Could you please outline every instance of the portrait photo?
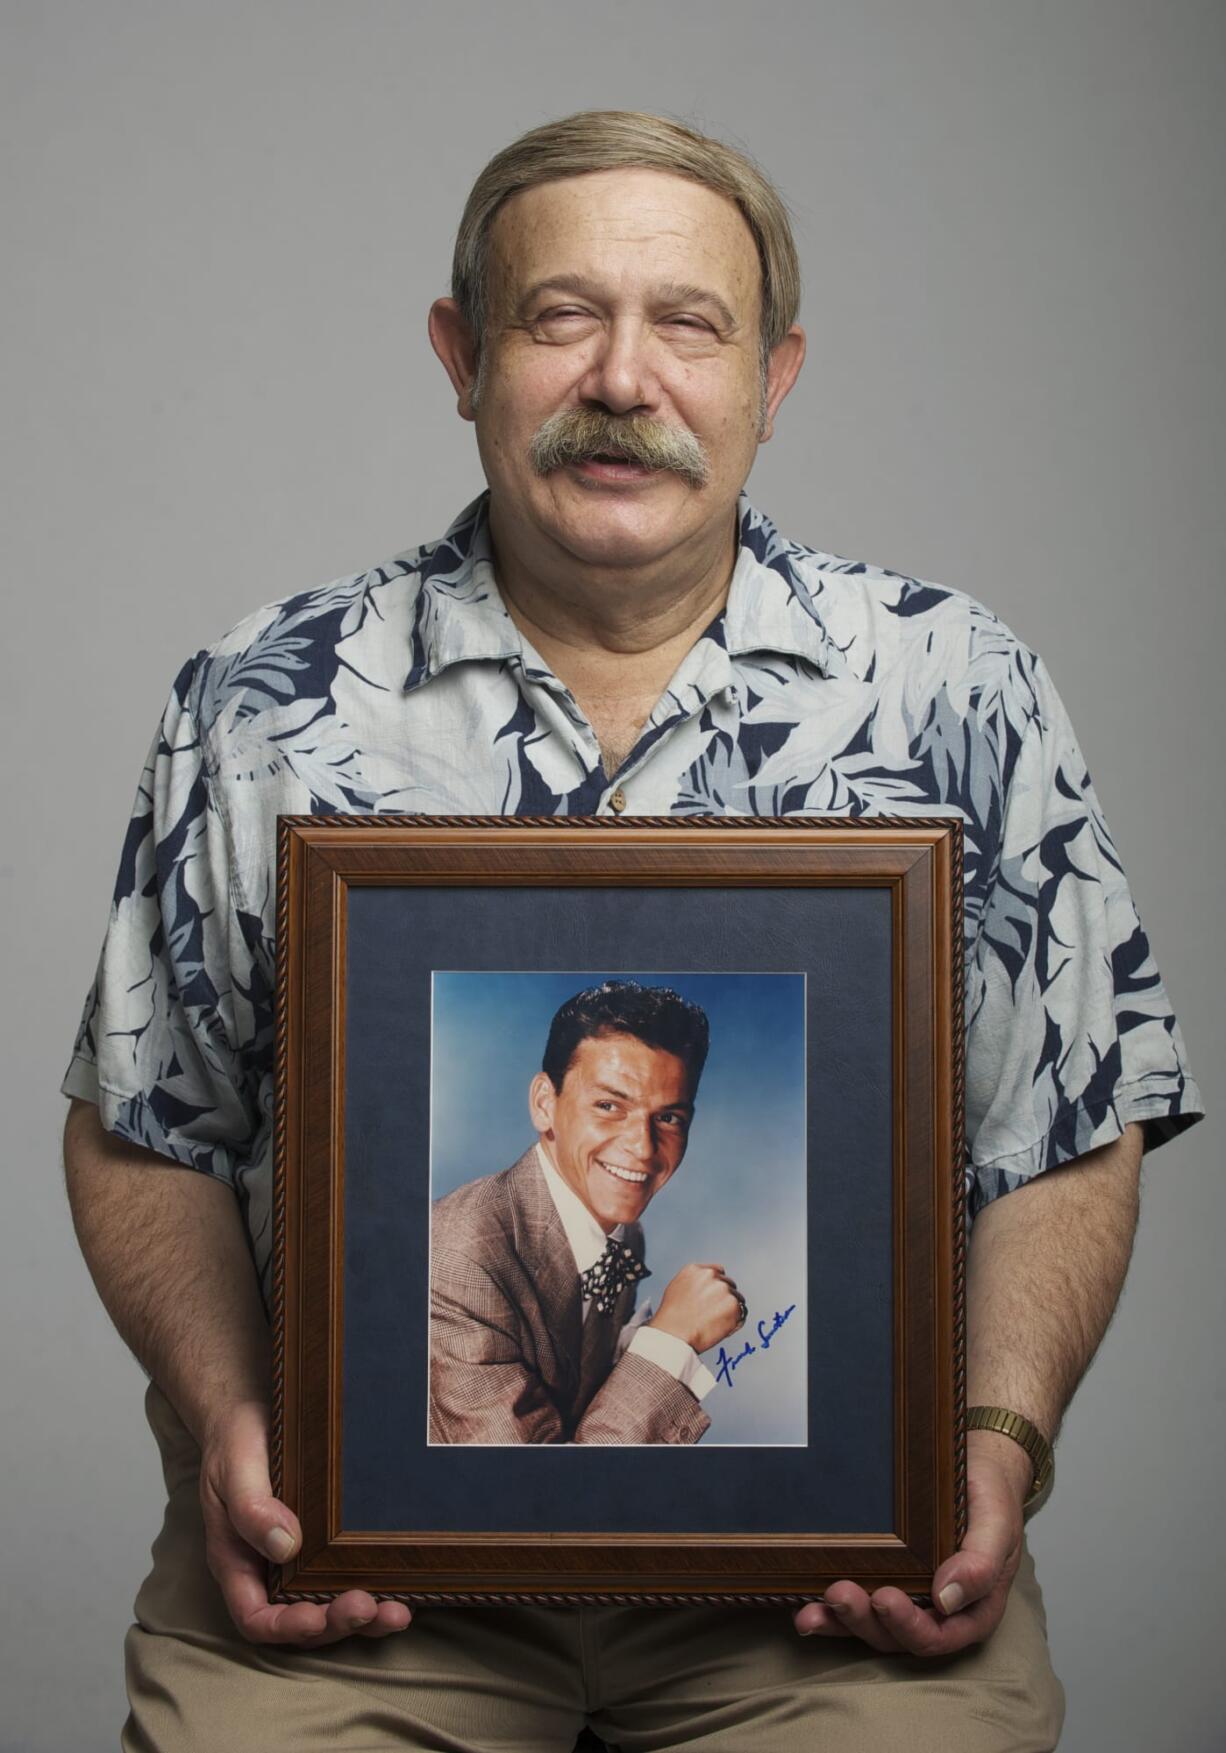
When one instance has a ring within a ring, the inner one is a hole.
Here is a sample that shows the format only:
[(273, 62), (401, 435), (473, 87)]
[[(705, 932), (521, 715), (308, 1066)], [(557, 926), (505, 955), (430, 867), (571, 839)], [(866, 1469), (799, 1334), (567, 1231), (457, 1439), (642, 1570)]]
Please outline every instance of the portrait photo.
[(437, 972), (433, 981), (431, 1120), (432, 1229), (430, 1367), (432, 1442), (805, 1443), (807, 1431), (805, 980), (798, 974), (604, 973)]

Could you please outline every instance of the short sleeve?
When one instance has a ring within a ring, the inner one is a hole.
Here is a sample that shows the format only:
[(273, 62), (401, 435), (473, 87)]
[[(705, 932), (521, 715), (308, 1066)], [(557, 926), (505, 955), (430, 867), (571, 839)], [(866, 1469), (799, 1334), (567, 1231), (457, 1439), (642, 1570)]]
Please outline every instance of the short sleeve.
[(1005, 787), (998, 867), (988, 894), (968, 980), (967, 1065), (968, 1194), (970, 1214), (1042, 1171), (1111, 1141), (1133, 1120), (1143, 1123), (1146, 1150), (1168, 1140), (1204, 1114), (1200, 1093), (1189, 1071), (1184, 1043), (1063, 704), (1041, 660), (1026, 654), (1029, 687), (1016, 756)]
[(260, 1127), (261, 1070), (271, 1057), (269, 993), (248, 939), (252, 922), (232, 893), (230, 843), (225, 821), (214, 794), (191, 706), (194, 660), (176, 680), (141, 777), (125, 842), (98, 970), (86, 1003), (63, 1093), (95, 1101), (106, 1129), (188, 1166), (232, 1182)]

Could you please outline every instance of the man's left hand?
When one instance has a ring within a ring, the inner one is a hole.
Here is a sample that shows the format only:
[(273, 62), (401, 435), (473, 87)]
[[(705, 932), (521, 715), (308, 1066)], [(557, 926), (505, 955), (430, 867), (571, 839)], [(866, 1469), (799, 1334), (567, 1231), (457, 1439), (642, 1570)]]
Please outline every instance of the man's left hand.
[(800, 1634), (858, 1638), (880, 1652), (935, 1657), (950, 1655), (987, 1639), (999, 1624), (1022, 1553), (1022, 1503), (1031, 1483), (1032, 1469), (1028, 1457), (1010, 1438), (990, 1432), (970, 1432), (967, 1447), (968, 1527), (961, 1549), (938, 1569), (932, 1581), (933, 1609), (920, 1608), (901, 1589), (885, 1587), (871, 1593), (847, 1580), (828, 1587), (821, 1603), (808, 1603), (793, 1616)]

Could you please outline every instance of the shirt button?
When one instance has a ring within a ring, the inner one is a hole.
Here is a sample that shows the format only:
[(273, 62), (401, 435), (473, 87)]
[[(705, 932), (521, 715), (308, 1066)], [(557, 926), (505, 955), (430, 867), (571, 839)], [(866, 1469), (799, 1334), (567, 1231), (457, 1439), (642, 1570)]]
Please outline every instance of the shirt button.
[(624, 812), (627, 806), (627, 799), (623, 789), (619, 786), (611, 795), (609, 801), (610, 808), (614, 813), (619, 815)]

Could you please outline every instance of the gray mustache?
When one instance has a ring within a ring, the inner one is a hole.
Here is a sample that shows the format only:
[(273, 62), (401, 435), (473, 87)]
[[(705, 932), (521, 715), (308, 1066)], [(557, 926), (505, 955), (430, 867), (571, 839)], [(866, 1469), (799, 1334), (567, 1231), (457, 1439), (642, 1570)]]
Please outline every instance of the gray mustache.
[(567, 464), (584, 461), (599, 455), (612, 455), (653, 469), (674, 471), (695, 488), (705, 485), (710, 468), (705, 448), (691, 431), (642, 416), (613, 416), (593, 410), (563, 409), (541, 425), (532, 442), (529, 456), (534, 470), (542, 475)]

